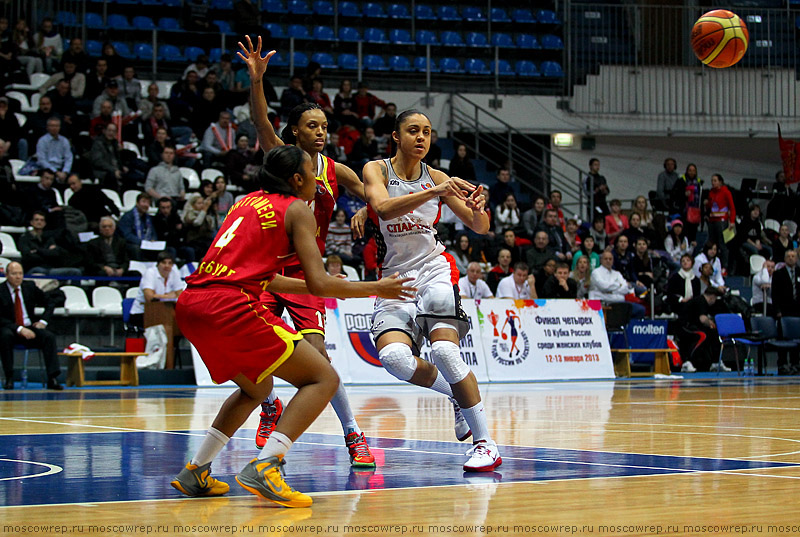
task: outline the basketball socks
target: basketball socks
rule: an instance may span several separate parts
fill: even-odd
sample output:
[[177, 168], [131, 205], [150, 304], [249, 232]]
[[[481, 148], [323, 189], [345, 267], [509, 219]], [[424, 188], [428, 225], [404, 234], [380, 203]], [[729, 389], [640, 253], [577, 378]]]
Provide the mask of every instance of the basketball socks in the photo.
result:
[[342, 382], [340, 378], [339, 386], [330, 402], [334, 410], [342, 425], [344, 434], [346, 436], [351, 433], [361, 434], [361, 431], [356, 421], [350, 406], [349, 401]]
[[293, 443], [287, 436], [277, 431], [273, 431], [264, 447], [258, 455], [258, 460], [264, 460], [273, 457], [283, 458], [291, 447]]
[[480, 402], [473, 406], [473, 407], [461, 409], [464, 417], [472, 431], [473, 443], [481, 441], [491, 442], [491, 437], [489, 433], [486, 417], [483, 404]]
[[277, 398], [274, 388], [273, 388], [266, 400], [267, 403], [271, 405], [271, 404], [275, 404], [274, 403]]
[[441, 372], [437, 368], [437, 376], [433, 384], [429, 388], [433, 390], [443, 394], [449, 397], [453, 397], [453, 394], [451, 386], [444, 378]]
[[213, 427], [210, 427], [199, 449], [192, 459], [190, 463], [200, 466], [204, 465], [212, 461], [228, 442], [231, 439], [223, 433]]

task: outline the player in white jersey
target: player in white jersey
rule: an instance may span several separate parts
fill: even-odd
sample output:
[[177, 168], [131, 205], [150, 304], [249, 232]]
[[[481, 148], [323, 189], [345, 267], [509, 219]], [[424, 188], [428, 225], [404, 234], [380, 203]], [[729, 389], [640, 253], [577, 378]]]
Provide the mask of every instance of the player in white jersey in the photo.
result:
[[[376, 299], [372, 330], [381, 363], [396, 378], [443, 393], [456, 399], [473, 436], [473, 446], [467, 453], [470, 457], [464, 465], [464, 471], [490, 471], [502, 463], [496, 444], [490, 437], [476, 377], [460, 356], [459, 341], [467, 333], [468, 321], [461, 308], [457, 283], [458, 271], [442, 243], [437, 240], [435, 227], [442, 201], [469, 227], [482, 235], [490, 229], [482, 190], [461, 179], [451, 178], [421, 162], [429, 150], [432, 127], [428, 118], [419, 111], [410, 110], [398, 115], [392, 137], [398, 149], [394, 158], [366, 163], [363, 172], [366, 195], [370, 208], [377, 216], [380, 232], [377, 237], [381, 270], [389, 273], [397, 271], [404, 277], [414, 278], [413, 285], [419, 290], [413, 301]], [[412, 349], [418, 337], [426, 337], [430, 340], [433, 364], [414, 357]]]

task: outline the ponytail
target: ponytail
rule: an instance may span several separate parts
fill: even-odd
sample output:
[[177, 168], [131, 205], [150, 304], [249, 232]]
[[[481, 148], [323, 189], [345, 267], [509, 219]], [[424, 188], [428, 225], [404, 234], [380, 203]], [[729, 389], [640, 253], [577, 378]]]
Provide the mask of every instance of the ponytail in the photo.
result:
[[264, 164], [259, 170], [257, 178], [259, 186], [266, 192], [287, 195], [296, 195], [288, 181], [295, 173], [299, 173], [304, 160], [308, 157], [307, 153], [294, 145], [285, 145], [273, 148], [264, 156]]

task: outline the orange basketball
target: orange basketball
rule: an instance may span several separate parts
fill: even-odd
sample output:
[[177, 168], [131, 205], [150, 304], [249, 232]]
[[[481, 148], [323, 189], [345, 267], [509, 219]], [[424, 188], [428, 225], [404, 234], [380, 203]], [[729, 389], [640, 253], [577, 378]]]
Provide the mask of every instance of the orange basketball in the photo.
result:
[[726, 10], [713, 10], [700, 17], [693, 26], [691, 37], [691, 45], [697, 58], [708, 66], [716, 68], [725, 68], [736, 64], [744, 55], [748, 47], [749, 35], [746, 25], [736, 14]]

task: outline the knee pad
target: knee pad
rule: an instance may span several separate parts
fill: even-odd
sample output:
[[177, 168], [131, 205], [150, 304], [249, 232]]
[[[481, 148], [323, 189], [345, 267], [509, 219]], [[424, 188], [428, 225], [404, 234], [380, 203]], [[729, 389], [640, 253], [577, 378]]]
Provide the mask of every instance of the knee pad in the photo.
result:
[[400, 380], [407, 381], [411, 379], [416, 369], [416, 361], [413, 356], [411, 348], [407, 344], [395, 342], [388, 344], [380, 350], [378, 358], [386, 370], [391, 374]]
[[448, 341], [436, 341], [431, 344], [431, 355], [435, 364], [447, 382], [452, 385], [459, 382], [468, 376], [471, 370], [467, 364], [461, 358], [458, 344]]

